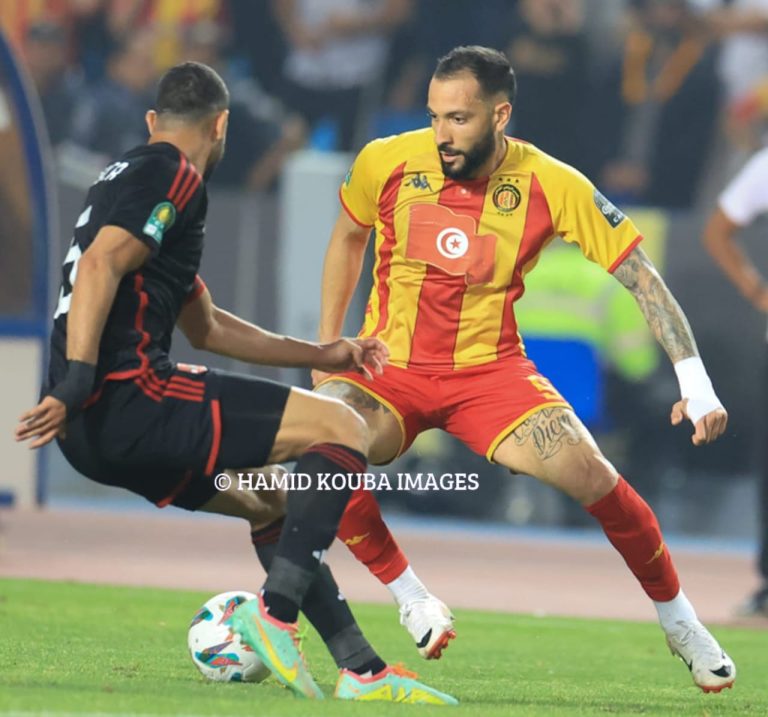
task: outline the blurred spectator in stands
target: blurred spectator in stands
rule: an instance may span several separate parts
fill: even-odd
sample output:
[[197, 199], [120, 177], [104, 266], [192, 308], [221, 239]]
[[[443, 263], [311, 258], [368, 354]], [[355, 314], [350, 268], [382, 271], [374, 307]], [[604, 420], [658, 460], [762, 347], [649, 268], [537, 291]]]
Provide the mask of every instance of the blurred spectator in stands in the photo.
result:
[[[183, 53], [184, 34], [187, 29], [203, 21], [214, 22], [225, 27], [228, 19], [225, 0], [111, 0], [129, 4], [138, 4], [140, 7], [137, 19], [140, 27], [152, 28], [156, 38], [155, 49], [154, 47], [156, 68], [161, 71], [184, 60]], [[258, 41], [259, 31], [254, 27], [255, 36], [254, 41]]]
[[624, 41], [623, 56], [614, 73], [610, 67], [602, 83], [601, 102], [593, 114], [593, 156], [596, 166], [590, 172], [607, 194], [619, 203], [639, 203], [670, 209], [686, 209], [692, 205], [709, 152], [719, 110], [720, 90], [716, 70], [717, 50], [688, 0], [633, 0], [628, 19], [629, 28]]
[[745, 156], [765, 145], [768, 131], [768, 76], [766, 76], [728, 106], [725, 119], [725, 128], [726, 134], [732, 146], [736, 151], [732, 160], [736, 166], [742, 164]]
[[76, 144], [108, 159], [119, 156], [131, 148], [146, 141], [147, 133], [144, 116], [154, 100], [152, 91], [157, 77], [153, 58], [154, 38], [150, 30], [143, 30], [135, 33], [123, 43], [119, 43], [107, 62], [107, 74], [104, 80], [83, 97], [74, 115], [72, 123], [72, 139]]
[[768, 43], [765, 38], [768, 31], [768, 0], [733, 0], [730, 4], [713, 10], [706, 15], [706, 20], [715, 33], [723, 38], [719, 68], [728, 102], [736, 101], [750, 91], [758, 81], [768, 74]]
[[[229, 11], [233, 51], [236, 56], [245, 61], [249, 71], [266, 91], [272, 95], [278, 95], [282, 86], [282, 76], [279, 70], [283, 67], [287, 54], [287, 46], [286, 39], [272, 11], [271, 0], [229, 0]], [[258, 36], [258, 41], [253, 40]]]
[[191, 26], [184, 35], [183, 49], [185, 59], [205, 63], [215, 68], [227, 82], [230, 92], [230, 111], [228, 131], [228, 142], [233, 150], [225, 153], [212, 178], [214, 184], [250, 189], [255, 191], [273, 188], [288, 155], [302, 145], [306, 138], [306, 124], [299, 116], [287, 114], [278, 101], [266, 94], [253, 78], [234, 75], [221, 57], [225, 40], [222, 28], [214, 22], [206, 21]]
[[299, 113], [314, 127], [320, 119], [329, 118], [336, 122], [337, 149], [349, 150], [362, 144], [366, 137], [366, 125], [373, 108], [374, 99], [380, 92], [392, 34], [407, 18], [411, 12], [412, 0], [273, 0], [274, 13], [287, 40], [289, 48], [283, 71], [283, 99], [289, 108]]
[[62, 25], [52, 22], [42, 22], [29, 27], [24, 45], [24, 61], [39, 95], [51, 144], [56, 147], [69, 137], [71, 130], [71, 121], [74, 110], [83, 93], [83, 83], [82, 76], [68, 66], [68, 50], [65, 30]]
[[[583, 136], [587, 119], [584, 99], [589, 90], [587, 41], [584, 31], [584, 6], [582, 0], [520, 0], [511, 30], [512, 38], [507, 47], [507, 52], [518, 79], [518, 96], [513, 115], [513, 132], [515, 136], [531, 142], [559, 159], [577, 167], [583, 166], [581, 154], [585, 144]], [[568, 114], [567, 127], [563, 125], [563, 110]]]
[[188, 27], [205, 20], [213, 20], [224, 24], [228, 17], [226, 0], [68, 0], [76, 10], [75, 33], [85, 72], [89, 79], [101, 79], [107, 58], [111, 55], [116, 45], [127, 42], [135, 31], [151, 29], [155, 38], [152, 50], [153, 60], [158, 74], [182, 60], [183, 33]]
[[726, 105], [725, 126], [729, 140], [738, 151], [734, 159], [740, 164], [745, 155], [759, 148], [764, 142], [768, 112], [768, 0], [733, 0], [730, 4], [713, 10], [706, 15], [706, 21], [716, 37], [722, 38], [719, 71], [723, 81]]
[[395, 35], [389, 64], [390, 84], [387, 106], [390, 111], [402, 113], [414, 112], [415, 118], [414, 126], [406, 129], [426, 126], [427, 122], [424, 107], [424, 98], [437, 59], [456, 46], [473, 44], [503, 49], [508, 43], [517, 0], [450, 0], [419, 0], [414, 7], [409, 20]]
[[16, 50], [20, 51], [23, 47], [31, 26], [44, 22], [65, 25], [72, 13], [72, 4], [81, 0], [0, 0], [0, 27]]
[[136, 23], [138, 8], [133, 0], [129, 0], [130, 8], [121, 0], [72, 0], [77, 10], [73, 20], [73, 34], [78, 58], [87, 82], [91, 83], [100, 82], [105, 76], [108, 60], [114, 52], [117, 44], [126, 38]]

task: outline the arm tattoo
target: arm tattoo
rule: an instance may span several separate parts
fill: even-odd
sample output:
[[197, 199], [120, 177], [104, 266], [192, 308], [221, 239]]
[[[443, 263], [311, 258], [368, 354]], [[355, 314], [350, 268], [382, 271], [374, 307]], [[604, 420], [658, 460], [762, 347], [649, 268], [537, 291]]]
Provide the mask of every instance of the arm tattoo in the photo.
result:
[[636, 247], [614, 272], [614, 276], [633, 294], [653, 334], [664, 349], [673, 363], [686, 358], [698, 355], [696, 344], [689, 324], [681, 308], [642, 249]]
[[326, 396], [340, 399], [345, 403], [364, 415], [365, 412], [391, 412], [387, 408], [368, 393], [349, 383], [342, 381], [329, 381], [316, 389], [316, 393]]
[[516, 446], [522, 446], [530, 441], [538, 456], [543, 461], [554, 456], [567, 446], [575, 446], [582, 440], [576, 427], [571, 421], [570, 417], [563, 409], [559, 408], [545, 408], [533, 414], [514, 430], [513, 435]]

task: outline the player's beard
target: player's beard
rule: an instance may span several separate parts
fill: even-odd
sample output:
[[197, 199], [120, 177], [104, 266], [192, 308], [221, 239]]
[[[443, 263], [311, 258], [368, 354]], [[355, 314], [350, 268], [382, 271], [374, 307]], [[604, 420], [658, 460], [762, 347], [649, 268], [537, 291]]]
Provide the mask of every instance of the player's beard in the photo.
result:
[[485, 135], [466, 151], [458, 151], [445, 144], [437, 146], [440, 152], [448, 152], [452, 151], [464, 157], [464, 163], [459, 167], [447, 166], [440, 155], [440, 160], [443, 172], [446, 177], [458, 180], [474, 178], [474, 174], [491, 158], [495, 149], [495, 133], [492, 125]]
[[221, 139], [212, 149], [207, 162], [203, 175], [203, 179], [207, 182], [212, 175], [216, 167], [220, 162], [224, 155], [225, 145], [225, 140]]

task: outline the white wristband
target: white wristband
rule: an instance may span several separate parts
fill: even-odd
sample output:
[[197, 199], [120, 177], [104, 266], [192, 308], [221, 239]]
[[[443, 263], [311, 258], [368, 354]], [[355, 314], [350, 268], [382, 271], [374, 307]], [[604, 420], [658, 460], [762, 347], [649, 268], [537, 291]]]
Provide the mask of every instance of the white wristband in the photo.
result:
[[718, 408], [722, 408], [722, 405], [714, 391], [711, 381], [699, 356], [695, 356], [678, 361], [674, 365], [680, 388], [681, 398], [688, 399], [687, 411], [691, 421], [695, 424], [705, 415]]

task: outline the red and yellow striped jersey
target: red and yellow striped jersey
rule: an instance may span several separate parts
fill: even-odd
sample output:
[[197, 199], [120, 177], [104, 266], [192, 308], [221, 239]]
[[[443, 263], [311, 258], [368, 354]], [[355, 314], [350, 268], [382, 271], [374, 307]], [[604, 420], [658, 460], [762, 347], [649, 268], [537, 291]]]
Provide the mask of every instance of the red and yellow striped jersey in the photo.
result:
[[457, 181], [444, 177], [431, 128], [371, 141], [358, 155], [340, 190], [341, 202], [355, 223], [376, 228], [374, 279], [361, 336], [378, 336], [388, 345], [392, 364], [428, 370], [450, 370], [474, 366], [522, 353], [513, 307], [523, 293], [525, 274], [534, 267], [542, 250], [557, 235], [578, 245], [586, 257], [612, 271], [642, 238], [633, 223], [601, 195], [583, 175], [529, 144], [508, 137], [506, 158], [492, 176], [474, 180]]

